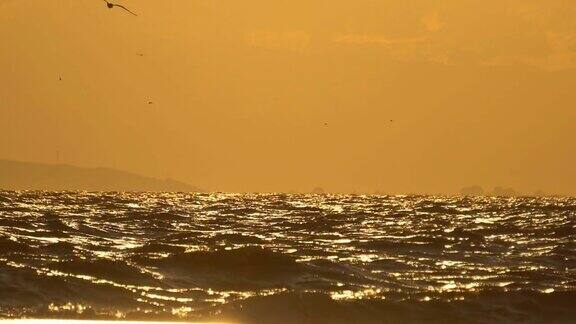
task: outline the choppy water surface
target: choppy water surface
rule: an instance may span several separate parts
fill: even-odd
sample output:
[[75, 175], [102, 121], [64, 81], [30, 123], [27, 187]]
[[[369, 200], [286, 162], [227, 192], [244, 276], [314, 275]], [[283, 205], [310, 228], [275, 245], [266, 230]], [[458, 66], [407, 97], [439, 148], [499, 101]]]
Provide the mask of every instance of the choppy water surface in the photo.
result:
[[105, 317], [159, 319], [236, 319], [252, 322], [385, 322], [572, 322], [576, 317], [576, 198], [455, 198], [420, 196], [270, 195], [199, 194], [0, 192], [0, 315], [4, 317]]

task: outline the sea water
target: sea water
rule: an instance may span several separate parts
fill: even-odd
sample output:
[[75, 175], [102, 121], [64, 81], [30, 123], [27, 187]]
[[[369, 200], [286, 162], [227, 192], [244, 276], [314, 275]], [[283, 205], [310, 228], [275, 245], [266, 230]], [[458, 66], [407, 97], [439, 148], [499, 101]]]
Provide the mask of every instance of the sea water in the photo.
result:
[[0, 192], [0, 317], [160, 320], [228, 320], [270, 323], [319, 323], [526, 322], [574, 323], [576, 316], [576, 198], [522, 198], [276, 194], [23, 192]]

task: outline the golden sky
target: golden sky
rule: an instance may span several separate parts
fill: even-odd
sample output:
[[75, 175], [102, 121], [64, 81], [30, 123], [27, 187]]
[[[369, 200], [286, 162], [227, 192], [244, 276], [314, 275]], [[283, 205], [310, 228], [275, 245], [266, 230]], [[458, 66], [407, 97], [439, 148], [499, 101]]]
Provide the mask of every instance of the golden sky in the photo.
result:
[[212, 191], [306, 191], [318, 186], [334, 192], [457, 192], [461, 187], [476, 184], [486, 187], [507, 186], [529, 193], [540, 190], [552, 193], [576, 194], [576, 2], [569, 0], [432, 1], [316, 0], [128, 0], [120, 2], [139, 14], [136, 18], [117, 8], [108, 10], [102, 0], [0, 0], [0, 158], [53, 163], [59, 150], [62, 162], [83, 166], [108, 166], [158, 177], [173, 177]]

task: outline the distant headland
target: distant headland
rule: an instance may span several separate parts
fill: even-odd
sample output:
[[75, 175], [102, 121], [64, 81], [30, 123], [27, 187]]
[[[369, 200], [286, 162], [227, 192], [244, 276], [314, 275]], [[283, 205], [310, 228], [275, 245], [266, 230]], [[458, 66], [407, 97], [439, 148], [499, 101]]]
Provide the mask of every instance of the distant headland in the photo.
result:
[[470, 197], [482, 196], [505, 197], [511, 197], [526, 196], [539, 197], [548, 196], [542, 190], [538, 190], [532, 194], [528, 194], [519, 192], [514, 189], [514, 188], [498, 186], [494, 187], [492, 191], [485, 191], [481, 186], [477, 185], [465, 187], [460, 190], [460, 195]]
[[132, 173], [108, 168], [87, 168], [61, 164], [45, 164], [4, 160], [0, 160], [0, 189], [9, 190], [42, 190], [61, 191], [74, 190], [97, 191], [129, 191], [172, 192], [197, 192], [202, 190], [185, 183], [170, 179], [161, 180]]

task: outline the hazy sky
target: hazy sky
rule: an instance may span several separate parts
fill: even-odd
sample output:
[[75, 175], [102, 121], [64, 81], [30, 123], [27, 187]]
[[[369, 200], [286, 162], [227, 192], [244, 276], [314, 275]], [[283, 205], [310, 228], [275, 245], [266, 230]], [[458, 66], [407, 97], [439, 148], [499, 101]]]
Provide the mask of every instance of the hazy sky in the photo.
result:
[[530, 193], [540, 189], [547, 192], [576, 194], [576, 3], [572, 0], [502, 0], [496, 1], [450, 0], [387, 1], [383, 0], [128, 0], [120, 2], [139, 14], [137, 18], [117, 9], [108, 10], [102, 0], [0, 0], [0, 158], [55, 163], [58, 150], [64, 163], [86, 166], [108, 166], [158, 177], [173, 177], [210, 190], [235, 191], [301, 191], [320, 186], [329, 191], [388, 192], [457, 192], [461, 187], [476, 184], [489, 188], [500, 185]]

